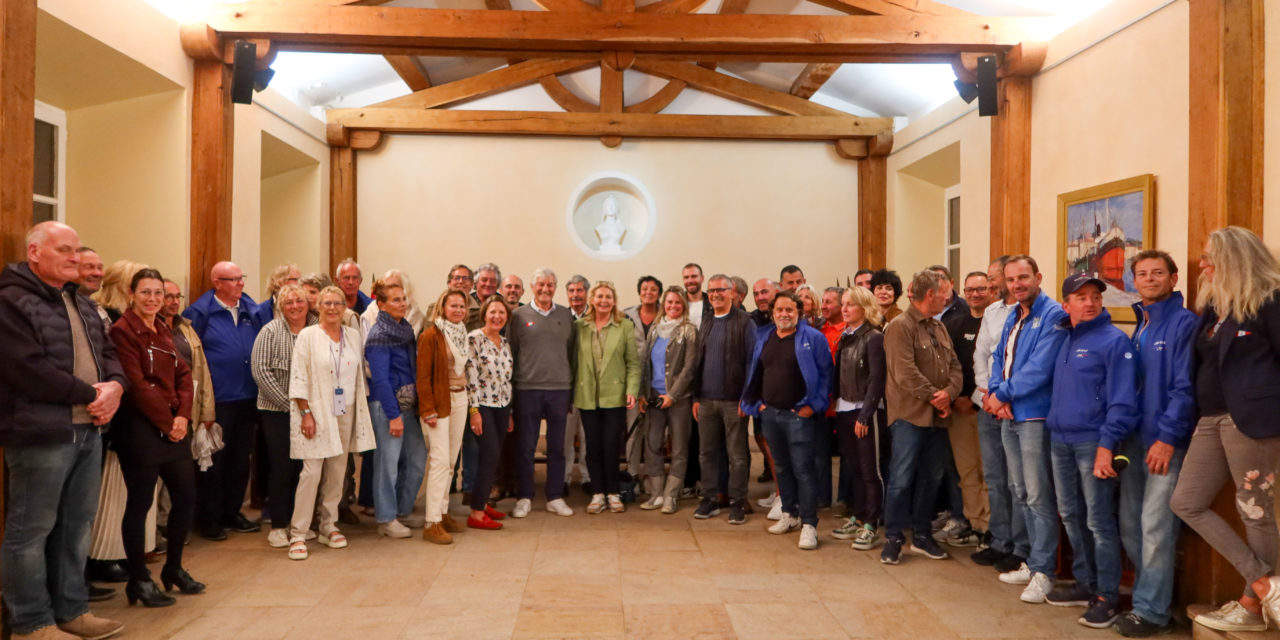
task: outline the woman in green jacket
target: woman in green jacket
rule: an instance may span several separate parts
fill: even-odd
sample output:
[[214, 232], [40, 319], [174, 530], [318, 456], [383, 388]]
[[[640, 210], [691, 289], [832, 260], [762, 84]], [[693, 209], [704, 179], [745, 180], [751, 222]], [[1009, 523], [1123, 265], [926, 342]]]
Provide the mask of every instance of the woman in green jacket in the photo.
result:
[[573, 401], [580, 414], [586, 438], [587, 465], [597, 489], [587, 509], [590, 514], [600, 514], [607, 506], [610, 511], [619, 513], [625, 510], [619, 494], [619, 463], [620, 447], [626, 428], [626, 410], [634, 407], [640, 384], [640, 365], [632, 321], [624, 316], [617, 307], [617, 292], [612, 282], [598, 281], [589, 291], [587, 312], [576, 323], [577, 350]]

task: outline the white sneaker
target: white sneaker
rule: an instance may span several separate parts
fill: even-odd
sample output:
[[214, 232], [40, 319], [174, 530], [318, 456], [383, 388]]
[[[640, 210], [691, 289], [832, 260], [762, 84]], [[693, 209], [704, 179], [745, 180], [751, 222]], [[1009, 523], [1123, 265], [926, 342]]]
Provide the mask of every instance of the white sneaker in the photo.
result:
[[560, 516], [572, 516], [574, 512], [565, 502], [562, 498], [558, 498], [551, 501], [546, 504], [546, 510]]
[[799, 518], [784, 514], [782, 518], [775, 524], [771, 526], [766, 530], [770, 533], [779, 535], [788, 533], [796, 529], [801, 527], [801, 522]]
[[378, 531], [381, 535], [396, 539], [403, 538], [407, 538], [411, 536], [411, 530], [403, 524], [397, 520], [392, 520], [386, 523], [380, 523], [378, 526]]
[[605, 496], [601, 492], [593, 495], [592, 499], [587, 507], [588, 514], [601, 514], [605, 509]]
[[283, 528], [278, 529], [271, 529], [267, 537], [267, 542], [271, 548], [283, 548], [289, 546], [289, 539], [288, 530]]
[[933, 534], [933, 538], [939, 542], [943, 542], [967, 528], [958, 518], [948, 518], [943, 527], [937, 530]]
[[662, 495], [655, 495], [641, 505], [640, 508], [645, 511], [660, 509], [663, 505], [664, 501]]
[[515, 518], [523, 518], [527, 517], [531, 509], [531, 499], [519, 499], [516, 504], [516, 505], [510, 515]]
[[1021, 585], [1025, 585], [1030, 582], [1032, 575], [1027, 564], [1024, 561], [1017, 569], [999, 574], [998, 579], [1002, 582], [1008, 584]]
[[782, 519], [783, 515], [782, 505], [780, 500], [774, 502], [767, 516], [767, 519], [776, 521]]
[[760, 499], [757, 501], [757, 505], [762, 508], [771, 508], [779, 499], [779, 495], [777, 491], [773, 491], [765, 498]]
[[798, 545], [799, 549], [809, 550], [816, 549], [818, 545], [816, 527], [808, 524], [802, 525]]
[[1027, 586], [1023, 591], [1020, 598], [1023, 602], [1032, 603], [1044, 603], [1046, 597], [1052, 590], [1054, 586], [1054, 581], [1045, 574], [1036, 572], [1032, 576]]

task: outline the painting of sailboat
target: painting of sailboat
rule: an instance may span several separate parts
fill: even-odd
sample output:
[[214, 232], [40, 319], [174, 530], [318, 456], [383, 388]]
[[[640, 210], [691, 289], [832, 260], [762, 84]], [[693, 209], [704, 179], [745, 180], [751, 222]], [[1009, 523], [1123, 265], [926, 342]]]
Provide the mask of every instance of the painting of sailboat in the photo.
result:
[[1059, 196], [1060, 232], [1060, 279], [1078, 273], [1086, 273], [1107, 283], [1108, 288], [1103, 295], [1104, 302], [1118, 322], [1133, 318], [1129, 305], [1139, 301], [1129, 263], [1138, 253], [1152, 246], [1153, 232], [1151, 217], [1154, 179], [1150, 174], [1065, 194]]

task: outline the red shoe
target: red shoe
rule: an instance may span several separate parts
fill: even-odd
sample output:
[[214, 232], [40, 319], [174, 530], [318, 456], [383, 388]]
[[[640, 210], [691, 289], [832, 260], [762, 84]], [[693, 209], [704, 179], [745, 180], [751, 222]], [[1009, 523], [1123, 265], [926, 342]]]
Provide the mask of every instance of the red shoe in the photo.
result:
[[502, 512], [487, 504], [486, 504], [484, 511], [485, 515], [494, 520], [503, 520], [506, 516], [506, 514]]
[[483, 515], [479, 517], [473, 516], [469, 516], [466, 523], [469, 528], [495, 530], [504, 527], [501, 523], [495, 521], [487, 515]]

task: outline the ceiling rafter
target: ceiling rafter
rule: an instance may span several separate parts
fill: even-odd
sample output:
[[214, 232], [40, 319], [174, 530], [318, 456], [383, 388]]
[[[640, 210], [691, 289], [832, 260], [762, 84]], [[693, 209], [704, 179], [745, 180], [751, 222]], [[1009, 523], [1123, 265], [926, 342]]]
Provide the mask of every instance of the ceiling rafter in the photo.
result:
[[807, 100], [722, 73], [706, 69], [691, 63], [652, 61], [637, 61], [635, 68], [640, 71], [667, 78], [681, 80], [698, 89], [717, 96], [787, 115], [811, 115], [844, 116], [848, 114], [811, 102]]
[[840, 63], [808, 63], [793, 82], [789, 91], [791, 95], [806, 99], [811, 98], [830, 78], [840, 67]]
[[589, 67], [597, 63], [599, 59], [583, 58], [570, 60], [538, 59], [529, 60], [415, 92], [410, 94], [372, 105], [368, 108], [416, 108], [423, 109], [447, 106], [520, 87], [536, 82], [544, 76], [573, 71]]
[[430, 88], [432, 84], [429, 73], [422, 65], [415, 56], [399, 55], [385, 55], [384, 57], [391, 67], [412, 91], [418, 91]]

